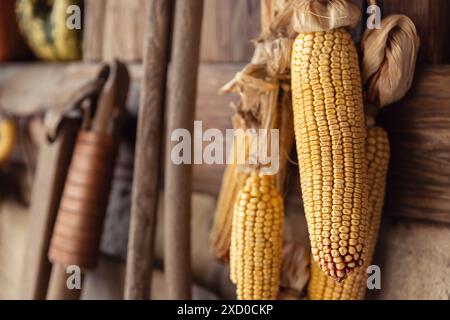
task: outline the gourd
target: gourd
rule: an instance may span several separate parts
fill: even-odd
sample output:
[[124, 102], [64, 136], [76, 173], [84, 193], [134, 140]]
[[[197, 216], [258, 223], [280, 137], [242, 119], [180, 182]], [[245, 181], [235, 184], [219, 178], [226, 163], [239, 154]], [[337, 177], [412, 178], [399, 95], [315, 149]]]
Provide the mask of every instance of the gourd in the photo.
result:
[[83, 1], [79, 0], [18, 0], [16, 4], [16, 14], [20, 29], [26, 40], [29, 45], [38, 58], [49, 61], [68, 61], [81, 59], [82, 55], [82, 44], [81, 40], [82, 36], [81, 30], [68, 28], [67, 23], [69, 17], [68, 8], [73, 4], [82, 8]]

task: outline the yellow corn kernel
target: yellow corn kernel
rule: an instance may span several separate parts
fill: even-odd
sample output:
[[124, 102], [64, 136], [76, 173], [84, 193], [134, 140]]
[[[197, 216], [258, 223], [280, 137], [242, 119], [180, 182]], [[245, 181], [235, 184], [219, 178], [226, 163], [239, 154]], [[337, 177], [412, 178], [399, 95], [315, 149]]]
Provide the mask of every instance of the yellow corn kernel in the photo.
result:
[[281, 261], [281, 254], [283, 235], [283, 224], [284, 214], [283, 201], [276, 188], [276, 175], [263, 175], [253, 172], [246, 181], [244, 186], [240, 191], [235, 202], [233, 218], [230, 251], [230, 278], [237, 287], [237, 296], [239, 300], [276, 299], [279, 288]]
[[296, 143], [299, 161], [302, 193], [313, 257], [324, 273], [338, 280], [343, 278], [355, 268], [363, 263], [362, 257], [363, 245], [367, 230], [367, 191], [365, 183], [366, 172], [365, 157], [365, 133], [361, 79], [357, 52], [349, 33], [342, 28], [325, 32], [300, 33], [294, 43], [292, 54], [291, 76]]
[[350, 275], [341, 283], [337, 283], [321, 272], [316, 264], [311, 264], [311, 277], [308, 289], [308, 295], [310, 299], [317, 300], [328, 300], [332, 299], [341, 300], [360, 300], [365, 298], [367, 276], [366, 269], [371, 263], [377, 241], [381, 218], [385, 192], [386, 178], [388, 168], [389, 156], [389, 142], [386, 132], [381, 128], [376, 127], [368, 130], [366, 153], [367, 167], [367, 181], [369, 193], [369, 227], [367, 241], [363, 254], [365, 262], [363, 266]]
[[214, 219], [210, 235], [210, 239], [215, 256], [220, 260], [227, 263], [229, 259], [229, 254], [233, 214], [233, 205], [237, 197], [239, 190], [243, 187], [248, 176], [248, 174], [243, 172], [239, 172], [236, 164], [228, 164], [225, 170], [214, 216]]

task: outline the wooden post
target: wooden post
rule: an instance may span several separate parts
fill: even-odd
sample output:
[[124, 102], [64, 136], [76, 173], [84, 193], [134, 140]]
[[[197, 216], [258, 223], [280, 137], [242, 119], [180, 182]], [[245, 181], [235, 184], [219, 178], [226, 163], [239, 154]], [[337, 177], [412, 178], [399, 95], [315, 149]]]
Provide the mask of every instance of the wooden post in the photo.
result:
[[173, 5], [172, 1], [162, 0], [150, 1], [147, 16], [147, 23], [144, 54], [144, 73], [141, 88], [140, 106], [139, 111], [132, 197], [132, 203], [125, 284], [125, 299], [148, 299], [150, 294], [152, 265], [153, 265], [155, 230], [157, 212], [161, 146], [161, 140], [163, 128], [163, 113], [167, 71], [169, 56], [170, 29], [171, 11]]
[[190, 229], [192, 177], [192, 166], [188, 164], [175, 164], [171, 158], [171, 150], [176, 143], [171, 141], [171, 135], [174, 130], [183, 128], [189, 131], [192, 135], [195, 110], [200, 38], [203, 9], [203, 0], [185, 0], [176, 2], [173, 44], [168, 113], [167, 151], [165, 162], [165, 178], [164, 209], [165, 221], [164, 240], [165, 248], [164, 263], [169, 299], [191, 299]]
[[73, 120], [65, 120], [62, 126], [62, 129], [57, 138], [53, 143], [47, 142], [40, 147], [35, 177], [32, 192], [30, 210], [30, 220], [28, 230], [28, 238], [26, 244], [26, 251], [24, 259], [24, 267], [22, 272], [21, 287], [21, 298], [39, 300], [45, 299], [51, 270], [51, 265], [47, 257], [50, 240], [66, 176], [72, 153], [79, 121]]

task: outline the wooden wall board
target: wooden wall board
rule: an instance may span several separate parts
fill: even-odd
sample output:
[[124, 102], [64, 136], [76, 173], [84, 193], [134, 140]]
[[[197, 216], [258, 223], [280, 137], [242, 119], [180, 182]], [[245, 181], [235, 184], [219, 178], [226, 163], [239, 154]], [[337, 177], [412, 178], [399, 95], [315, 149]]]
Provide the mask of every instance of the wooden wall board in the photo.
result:
[[387, 194], [385, 209], [394, 216], [450, 223], [450, 66], [446, 65], [421, 67], [416, 74], [415, 82], [410, 92], [402, 101], [383, 110], [379, 117], [379, 121], [387, 130], [391, 144], [391, 156]]
[[[84, 53], [84, 60], [97, 61], [114, 58], [118, 58], [130, 62], [142, 61], [143, 40], [145, 23], [145, 9], [150, 0], [85, 0]], [[205, 0], [204, 5], [204, 15], [201, 45], [201, 60], [205, 62], [240, 62], [247, 61], [251, 58], [253, 51], [251, 40], [259, 34], [260, 26], [260, 0]]]
[[[142, 56], [143, 31], [145, 19], [142, 8], [144, 8], [148, 0], [86, 0], [84, 39], [84, 59], [96, 61], [107, 58], [115, 57], [130, 61], [140, 61]], [[250, 60], [253, 50], [251, 40], [258, 35], [260, 28], [260, 0], [205, 0], [202, 36], [201, 60], [205, 62], [243, 62]], [[446, 0], [392, 0], [386, 1], [378, 0], [377, 3], [383, 7], [383, 17], [392, 14], [404, 14], [410, 17], [416, 25], [422, 42], [419, 58], [420, 63], [450, 63], [450, 44], [447, 40], [447, 36], [450, 32], [450, 2]], [[363, 0], [355, 0], [361, 8]]]
[[103, 51], [103, 45], [104, 23], [106, 4], [106, 0], [85, 0], [84, 22], [83, 37], [83, 59], [89, 61], [98, 61], [102, 59]]
[[415, 24], [421, 39], [421, 46], [419, 56], [419, 63], [447, 64], [450, 63], [450, 44], [448, 40], [448, 36], [450, 32], [450, 1], [446, 0], [384, 0], [379, 2], [382, 4], [384, 17], [390, 14], [404, 14], [411, 18]]
[[260, 31], [260, 0], [205, 0], [204, 17], [202, 32], [201, 59], [205, 62], [244, 62], [249, 61], [253, 53], [254, 47], [251, 40], [257, 37]]
[[149, 0], [107, 0], [105, 9], [102, 56], [104, 60], [110, 60], [115, 58], [130, 62], [133, 61], [142, 61], [144, 39], [145, 17], [146, 9], [149, 4]]
[[85, 0], [84, 22], [83, 59], [89, 61], [109, 60], [115, 58], [130, 62], [142, 60], [146, 9], [150, 0]]

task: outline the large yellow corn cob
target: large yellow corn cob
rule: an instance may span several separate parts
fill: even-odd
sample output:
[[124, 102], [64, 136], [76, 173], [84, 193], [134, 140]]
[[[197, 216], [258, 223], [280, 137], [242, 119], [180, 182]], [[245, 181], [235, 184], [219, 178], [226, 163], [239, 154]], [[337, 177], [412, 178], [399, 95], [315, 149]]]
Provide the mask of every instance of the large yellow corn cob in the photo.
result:
[[311, 269], [311, 277], [308, 289], [308, 295], [310, 299], [319, 300], [328, 300], [332, 299], [345, 300], [359, 300], [364, 298], [366, 290], [366, 280], [367, 278], [366, 269], [370, 265], [375, 248], [380, 224], [385, 191], [386, 177], [389, 159], [389, 143], [386, 132], [381, 128], [376, 127], [368, 130], [366, 153], [366, 157], [368, 169], [367, 174], [367, 181], [369, 192], [369, 230], [364, 253], [363, 253], [365, 262], [362, 268], [357, 270], [341, 283], [337, 283], [330, 278], [323, 274], [316, 264], [312, 264]]
[[357, 266], [362, 264], [362, 253], [367, 231], [367, 192], [365, 184], [366, 169], [365, 162], [365, 131], [361, 79], [357, 52], [349, 33], [342, 28], [325, 32], [299, 33], [293, 45], [291, 72], [294, 119], [297, 148], [299, 160], [302, 192], [313, 257], [326, 274], [336, 279], [342, 279]]
[[284, 214], [282, 198], [276, 190], [276, 176], [263, 175], [253, 172], [246, 182], [244, 187], [239, 193], [234, 206], [230, 252], [230, 278], [237, 286], [237, 296], [239, 300], [266, 299], [276, 299], [279, 287], [281, 262], [282, 235]]

